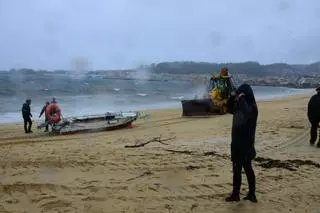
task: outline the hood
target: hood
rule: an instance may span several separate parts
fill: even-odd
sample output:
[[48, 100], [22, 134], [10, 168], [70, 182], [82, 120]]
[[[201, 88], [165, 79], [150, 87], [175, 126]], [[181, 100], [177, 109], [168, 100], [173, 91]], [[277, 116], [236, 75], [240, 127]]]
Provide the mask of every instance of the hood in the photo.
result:
[[242, 93], [246, 94], [244, 95], [246, 96], [244, 96], [248, 104], [252, 105], [256, 105], [256, 103], [253, 91], [250, 85], [246, 84], [241, 84], [243, 85], [240, 85], [236, 91], [236, 95], [238, 95]]

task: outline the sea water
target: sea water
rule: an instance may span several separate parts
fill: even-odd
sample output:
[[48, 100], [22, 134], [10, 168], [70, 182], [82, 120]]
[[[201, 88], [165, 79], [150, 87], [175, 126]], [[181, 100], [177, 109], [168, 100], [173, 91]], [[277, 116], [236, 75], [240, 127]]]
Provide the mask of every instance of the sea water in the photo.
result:
[[[71, 94], [67, 92], [56, 91], [52, 91], [48, 88], [42, 92], [25, 95], [5, 96], [1, 96], [0, 109], [0, 123], [22, 122], [21, 108], [26, 98], [32, 99], [31, 110], [33, 115], [33, 119], [37, 120], [45, 101], [51, 101], [52, 98], [55, 97], [64, 117], [68, 117], [86, 115], [102, 114], [108, 112], [131, 111], [136, 111], [150, 109], [160, 109], [181, 107], [181, 100], [198, 97], [205, 93], [205, 86], [193, 86], [191, 82], [177, 81], [145, 81], [129, 80], [121, 81], [113, 80], [107, 82], [109, 89], [105, 91], [94, 94], [85, 94], [80, 92]], [[292, 95], [310, 93], [311, 89], [299, 89], [280, 87], [252, 86], [257, 100], [286, 97]]]

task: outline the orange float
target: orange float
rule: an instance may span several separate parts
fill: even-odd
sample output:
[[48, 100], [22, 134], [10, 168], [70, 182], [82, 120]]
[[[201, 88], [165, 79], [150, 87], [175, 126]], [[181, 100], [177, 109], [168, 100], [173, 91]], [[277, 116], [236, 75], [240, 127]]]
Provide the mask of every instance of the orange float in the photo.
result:
[[61, 111], [57, 104], [55, 103], [51, 103], [46, 107], [45, 114], [53, 123], [58, 123], [61, 119]]

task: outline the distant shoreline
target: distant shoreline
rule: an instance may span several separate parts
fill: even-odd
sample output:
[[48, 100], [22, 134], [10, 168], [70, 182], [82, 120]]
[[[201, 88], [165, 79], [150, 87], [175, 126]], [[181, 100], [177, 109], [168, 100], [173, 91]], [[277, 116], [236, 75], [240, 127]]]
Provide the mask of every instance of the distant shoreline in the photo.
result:
[[312, 88], [320, 86], [320, 61], [307, 64], [293, 64], [281, 63], [261, 64], [255, 61], [250, 61], [235, 63], [216, 63], [206, 62], [184, 61], [175, 61], [171, 62], [167, 61], [165, 62], [160, 62], [129, 69], [116, 69], [86, 70], [82, 71], [72, 70], [36, 70], [27, 68], [17, 69], [12, 69], [8, 71], [0, 71], [0, 83], [2, 80], [3, 84], [1, 88], [5, 89], [13, 87], [17, 84], [35, 81], [35, 85], [39, 84], [43, 86], [42, 82], [56, 79], [62, 82], [72, 84], [76, 86], [79, 80], [89, 81], [93, 79], [127, 80], [139, 80], [159, 82], [176, 81], [202, 81], [213, 75], [217, 75], [222, 67], [227, 67], [236, 82], [245, 82], [257, 86], [275, 86], [291, 88]]

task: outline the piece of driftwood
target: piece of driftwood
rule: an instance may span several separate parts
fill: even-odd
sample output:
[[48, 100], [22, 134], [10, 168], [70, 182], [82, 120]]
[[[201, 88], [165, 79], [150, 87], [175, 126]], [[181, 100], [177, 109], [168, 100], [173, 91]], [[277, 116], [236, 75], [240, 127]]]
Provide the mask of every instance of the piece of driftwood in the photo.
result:
[[152, 172], [148, 170], [148, 171], [145, 172], [140, 175], [133, 178], [130, 178], [126, 180], [129, 181], [137, 179], [145, 176], [152, 175], [153, 173]]
[[162, 144], [165, 145], [170, 145], [166, 143], [163, 142], [166, 141], [167, 141], [175, 139], [175, 137], [167, 138], [165, 139], [161, 139], [161, 135], [158, 137], [152, 138], [152, 139], [146, 142], [138, 144], [132, 145], [126, 145], [125, 148], [135, 148], [142, 147], [148, 144], [153, 142], [157, 142]]
[[178, 150], [166, 149], [164, 150], [170, 152], [174, 153], [189, 154], [190, 155], [191, 154], [195, 154], [195, 152], [186, 150], [181, 150], [183, 151]]

